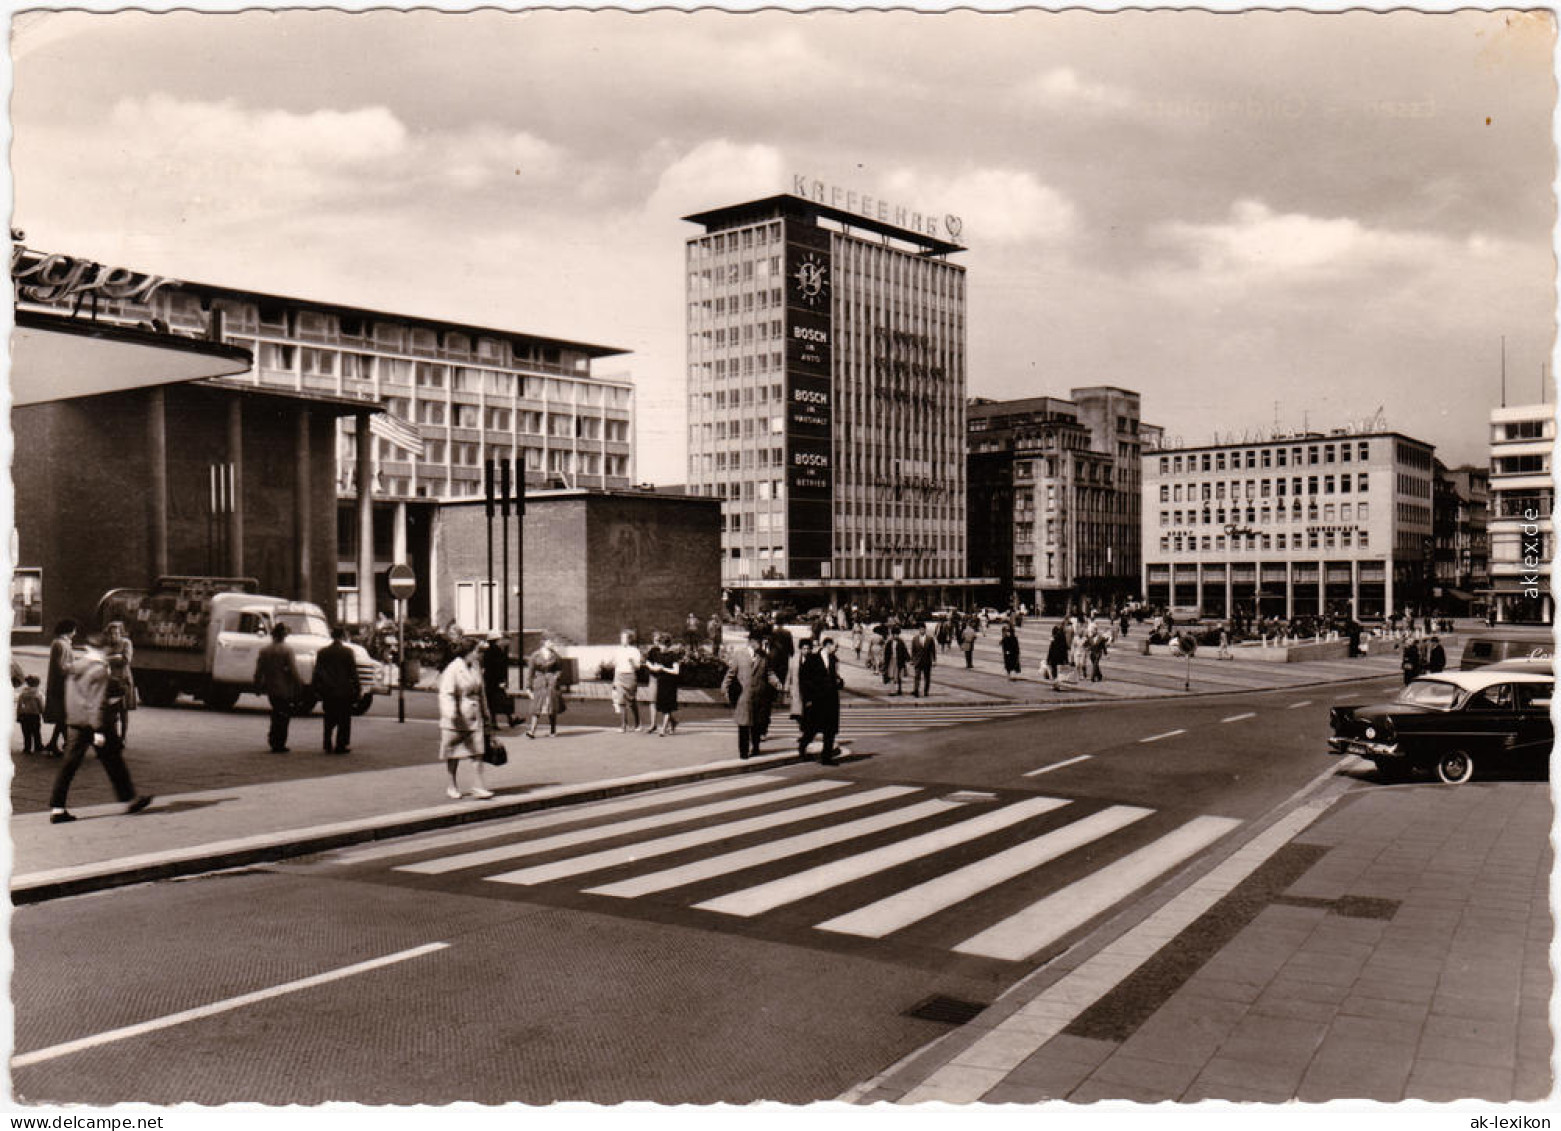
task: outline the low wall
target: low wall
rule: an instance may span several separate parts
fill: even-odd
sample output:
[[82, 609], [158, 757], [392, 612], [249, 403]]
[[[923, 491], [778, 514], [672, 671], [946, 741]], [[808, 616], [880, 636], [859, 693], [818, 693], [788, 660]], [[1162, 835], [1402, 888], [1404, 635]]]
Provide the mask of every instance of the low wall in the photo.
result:
[[[1313, 642], [1300, 642], [1292, 644], [1264, 646], [1244, 643], [1232, 647], [1232, 656], [1250, 662], [1286, 663], [1348, 659], [1349, 645], [1347, 638], [1333, 641]], [[1174, 654], [1170, 645], [1148, 645], [1148, 655], [1170, 656]], [[1218, 652], [1216, 646], [1200, 646], [1195, 657], [1205, 659], [1217, 657]]]

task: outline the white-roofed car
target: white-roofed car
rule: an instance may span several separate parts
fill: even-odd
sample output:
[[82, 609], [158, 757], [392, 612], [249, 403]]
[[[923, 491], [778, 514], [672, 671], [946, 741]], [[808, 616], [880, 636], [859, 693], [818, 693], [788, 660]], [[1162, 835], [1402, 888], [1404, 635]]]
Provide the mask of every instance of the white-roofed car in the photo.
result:
[[1459, 784], [1471, 778], [1476, 769], [1546, 770], [1555, 735], [1549, 712], [1555, 676], [1547, 671], [1500, 671], [1485, 668], [1473, 671], [1445, 672], [1414, 680], [1390, 703], [1332, 708], [1329, 751], [1337, 755], [1353, 754], [1372, 761], [1386, 780], [1404, 780], [1417, 771], [1431, 772], [1447, 784]]

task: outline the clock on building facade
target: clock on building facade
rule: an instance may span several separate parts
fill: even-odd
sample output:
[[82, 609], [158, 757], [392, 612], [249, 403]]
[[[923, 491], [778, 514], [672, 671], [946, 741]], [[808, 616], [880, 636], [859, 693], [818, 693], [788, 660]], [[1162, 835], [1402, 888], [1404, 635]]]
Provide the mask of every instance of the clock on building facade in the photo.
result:
[[792, 286], [794, 301], [809, 308], [816, 309], [827, 305], [830, 293], [829, 263], [810, 251], [797, 263], [792, 274]]

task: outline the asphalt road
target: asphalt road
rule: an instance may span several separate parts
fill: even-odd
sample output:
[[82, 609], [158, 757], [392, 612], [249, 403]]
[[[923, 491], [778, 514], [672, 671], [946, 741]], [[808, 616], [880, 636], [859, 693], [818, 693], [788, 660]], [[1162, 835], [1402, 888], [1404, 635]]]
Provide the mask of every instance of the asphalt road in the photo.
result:
[[630, 811], [605, 802], [276, 865], [17, 908], [13, 915], [16, 1096], [36, 1102], [557, 1102], [829, 1100], [948, 1030], [907, 1012], [934, 994], [984, 1004], [1208, 851], [1337, 765], [1324, 749], [1329, 705], [1377, 698], [1397, 681], [1380, 684], [1054, 711], [879, 739], [838, 769], [805, 766], [641, 798]]

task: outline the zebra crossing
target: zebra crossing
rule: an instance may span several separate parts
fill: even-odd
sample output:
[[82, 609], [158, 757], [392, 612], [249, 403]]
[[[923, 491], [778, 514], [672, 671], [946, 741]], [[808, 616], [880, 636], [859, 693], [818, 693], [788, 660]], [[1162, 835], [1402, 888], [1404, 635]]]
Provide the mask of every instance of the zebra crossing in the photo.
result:
[[[907, 691], [905, 704], [853, 707], [841, 711], [841, 736], [843, 740], [890, 736], [897, 733], [945, 727], [1019, 715], [1035, 711], [1035, 705], [1022, 703], [921, 706]], [[729, 719], [715, 718], [679, 722], [678, 731], [692, 733], [733, 732], [733, 725]], [[788, 720], [776, 717], [775, 727]]]
[[503, 820], [429, 836], [341, 850], [326, 857], [326, 865], [361, 867], [390, 882], [427, 882], [440, 878], [478, 895], [529, 892], [593, 901], [590, 906], [633, 915], [638, 900], [712, 923], [773, 924], [815, 939], [898, 940], [948, 953], [1017, 962], [1038, 954], [1156, 880], [1173, 872], [1241, 824], [1237, 819], [1033, 793], [968, 793], [950, 786], [856, 781], [833, 777], [808, 780], [763, 772]]

